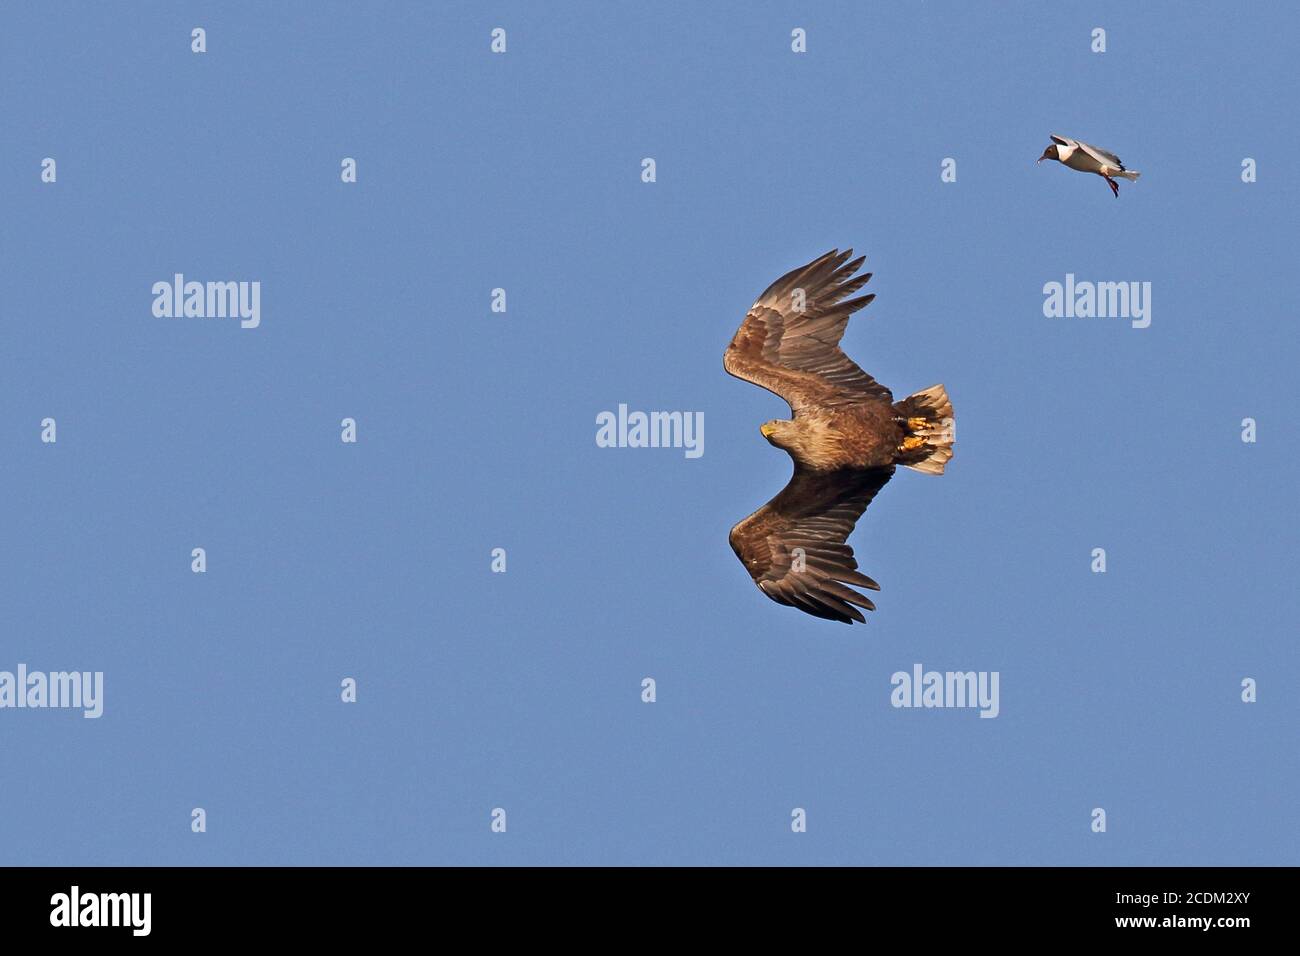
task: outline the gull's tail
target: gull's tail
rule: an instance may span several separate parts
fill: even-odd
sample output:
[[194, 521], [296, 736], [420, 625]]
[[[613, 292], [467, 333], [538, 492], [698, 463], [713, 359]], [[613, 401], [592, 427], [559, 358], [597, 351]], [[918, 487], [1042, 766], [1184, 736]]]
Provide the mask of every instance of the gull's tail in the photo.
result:
[[1123, 170], [1112, 174], [1114, 176], [1121, 177], [1133, 182], [1137, 181], [1140, 175], [1138, 171]]

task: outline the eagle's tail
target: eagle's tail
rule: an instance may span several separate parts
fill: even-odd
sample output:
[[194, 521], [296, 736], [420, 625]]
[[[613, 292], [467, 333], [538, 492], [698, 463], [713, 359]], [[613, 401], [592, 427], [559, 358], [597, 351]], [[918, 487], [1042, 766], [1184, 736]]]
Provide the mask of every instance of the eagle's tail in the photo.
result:
[[927, 474], [942, 474], [953, 453], [954, 431], [953, 409], [944, 386], [939, 384], [913, 394], [894, 405], [896, 416], [903, 425], [906, 436], [900, 448], [899, 463]]
[[1122, 170], [1112, 174], [1112, 175], [1124, 178], [1132, 182], [1137, 181], [1140, 175], [1140, 171]]

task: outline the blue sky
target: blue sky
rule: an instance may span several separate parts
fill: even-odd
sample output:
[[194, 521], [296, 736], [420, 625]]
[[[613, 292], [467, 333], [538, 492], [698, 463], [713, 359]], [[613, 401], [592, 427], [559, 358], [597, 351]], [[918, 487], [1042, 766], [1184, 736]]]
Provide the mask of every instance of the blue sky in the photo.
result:
[[[1298, 858], [1296, 593], [1294, 231], [1294, 11], [1186, 4], [664, 4], [71, 4], [7, 6], [1, 32], [0, 287], [3, 669], [104, 671], [105, 714], [1, 709], [0, 860], [52, 864], [770, 863], [775, 864], [1295, 864]], [[836, 246], [866, 253], [877, 300], [848, 324], [845, 350], [898, 396], [943, 381], [956, 407], [957, 455], [941, 479], [903, 471], [882, 491], [851, 539], [863, 569], [883, 585], [866, 627], [817, 621], [763, 599], [729, 549], [727, 529], [782, 488], [790, 463], [757, 432], [785, 403], [722, 372], [721, 353], [754, 297], [778, 275]], [[260, 281], [262, 325], [152, 316], [150, 287], [179, 271], [194, 279]], [[1000, 672], [1001, 714], [891, 708], [890, 674], [913, 667]], [[595, 415], [618, 408], [704, 412], [706, 453], [596, 447]], [[1044, 283], [1087, 279], [1152, 283], [1152, 323], [1043, 317]], [[1113, 149], [1143, 176], [1114, 199], [1101, 181], [1036, 160], [1054, 131]], [[341, 158], [357, 158], [358, 183], [340, 182]], [[191, 548], [206, 548], [208, 572], [190, 573]], [[359, 681], [357, 704], [338, 700], [346, 676]], [[342, 418], [358, 421], [358, 443], [339, 441]], [[1240, 702], [1244, 677], [1259, 681], [1258, 703]], [[57, 419], [58, 443], [40, 443], [43, 418]], [[489, 311], [491, 289], [507, 289], [507, 313]], [[508, 30], [504, 56], [487, 49], [496, 26]], [[507, 833], [489, 831], [492, 808], [507, 809]], [[808, 53], [790, 52], [792, 28], [807, 30]], [[207, 833], [190, 832], [191, 808], [207, 810]], [[193, 27], [207, 29], [207, 53], [189, 51]], [[57, 183], [40, 182], [42, 158], [57, 159]], [[1107, 573], [1090, 573], [1093, 548], [1107, 549]], [[1106, 808], [1107, 833], [1090, 832], [1092, 808]], [[807, 833], [791, 833], [792, 808], [807, 810]], [[1258, 420], [1258, 442], [1240, 441], [1244, 417]], [[657, 182], [640, 182], [642, 158], [656, 159]], [[508, 572], [489, 570], [496, 547], [508, 550]], [[1257, 160], [1258, 182], [1241, 182], [1243, 158]], [[1089, 51], [1096, 26], [1107, 29], [1106, 53]], [[939, 181], [944, 158], [957, 160], [957, 182]]]

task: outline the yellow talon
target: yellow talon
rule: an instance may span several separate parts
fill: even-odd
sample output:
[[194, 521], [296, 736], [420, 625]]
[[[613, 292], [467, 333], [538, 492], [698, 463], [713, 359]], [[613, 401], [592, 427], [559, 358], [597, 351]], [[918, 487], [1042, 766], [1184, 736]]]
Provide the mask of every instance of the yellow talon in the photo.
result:
[[924, 445], [925, 441], [923, 438], [915, 436], [908, 436], [903, 441], [901, 447], [903, 451], [912, 451]]
[[907, 427], [909, 431], [917, 431], [928, 426], [930, 424], [928, 419], [921, 417], [915, 417], [907, 419]]

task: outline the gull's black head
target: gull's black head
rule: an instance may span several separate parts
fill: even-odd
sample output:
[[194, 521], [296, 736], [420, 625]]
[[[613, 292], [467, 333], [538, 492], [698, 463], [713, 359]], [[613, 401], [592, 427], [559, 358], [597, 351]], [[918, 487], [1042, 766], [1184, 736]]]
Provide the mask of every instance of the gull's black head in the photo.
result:
[[1048, 146], [1037, 162], [1041, 162], [1046, 159], [1059, 160], [1058, 147], [1054, 144], [1049, 146]]

